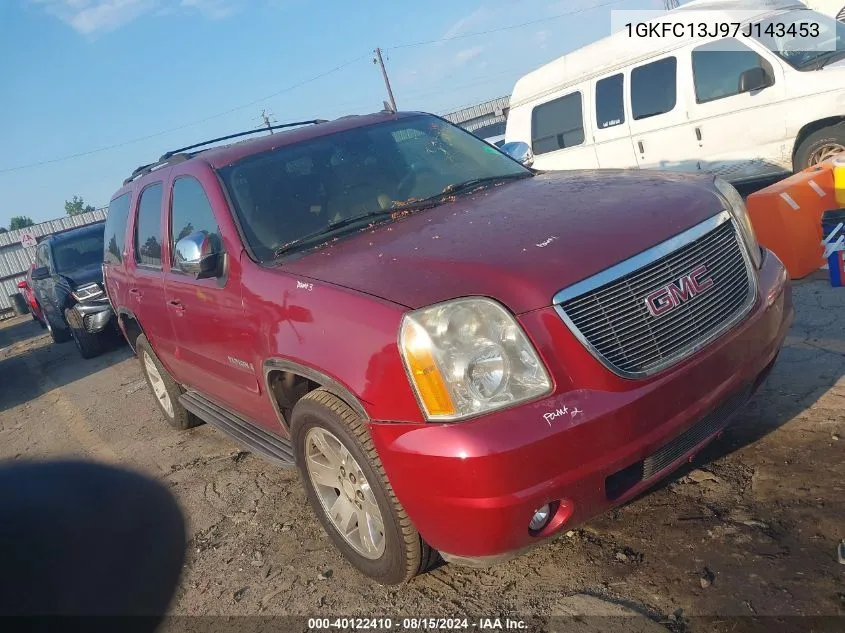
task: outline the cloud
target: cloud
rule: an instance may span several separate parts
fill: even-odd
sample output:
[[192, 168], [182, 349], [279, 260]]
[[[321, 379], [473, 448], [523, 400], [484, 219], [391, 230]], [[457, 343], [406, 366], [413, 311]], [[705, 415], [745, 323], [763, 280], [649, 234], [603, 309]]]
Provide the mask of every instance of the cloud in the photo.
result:
[[442, 36], [443, 39], [449, 39], [457, 36], [463, 34], [467, 27], [477, 22], [486, 17], [488, 10], [482, 7], [470, 14], [461, 18], [451, 25]]
[[455, 55], [455, 61], [459, 64], [463, 64], [475, 58], [479, 55], [484, 51], [484, 46], [478, 46], [460, 51]]
[[222, 19], [235, 13], [240, 7], [232, 0], [29, 0], [31, 4], [40, 7], [48, 13], [66, 23], [79, 33], [86, 36], [113, 31], [147, 14], [153, 13], [158, 16], [172, 15], [184, 10], [197, 12], [209, 19]]

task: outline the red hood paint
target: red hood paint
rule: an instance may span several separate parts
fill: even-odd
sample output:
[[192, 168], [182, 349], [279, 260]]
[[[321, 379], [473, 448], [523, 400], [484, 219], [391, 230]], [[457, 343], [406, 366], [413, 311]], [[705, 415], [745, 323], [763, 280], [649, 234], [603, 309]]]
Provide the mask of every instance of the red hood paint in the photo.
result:
[[460, 296], [483, 295], [497, 299], [518, 314], [550, 305], [554, 293], [675, 235], [724, 209], [710, 178], [696, 175], [624, 170], [547, 172], [527, 179], [476, 192], [436, 208], [420, 211], [406, 218], [334, 242], [282, 266], [286, 272], [350, 288], [414, 309]]

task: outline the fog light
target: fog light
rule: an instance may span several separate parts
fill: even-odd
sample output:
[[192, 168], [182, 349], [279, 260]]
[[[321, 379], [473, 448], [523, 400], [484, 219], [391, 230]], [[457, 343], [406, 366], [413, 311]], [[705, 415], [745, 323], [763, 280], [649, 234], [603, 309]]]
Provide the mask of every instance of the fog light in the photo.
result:
[[534, 532], [537, 532], [543, 529], [548, 523], [551, 516], [551, 509], [549, 504], [546, 504], [535, 511], [534, 515], [529, 523], [529, 529]]

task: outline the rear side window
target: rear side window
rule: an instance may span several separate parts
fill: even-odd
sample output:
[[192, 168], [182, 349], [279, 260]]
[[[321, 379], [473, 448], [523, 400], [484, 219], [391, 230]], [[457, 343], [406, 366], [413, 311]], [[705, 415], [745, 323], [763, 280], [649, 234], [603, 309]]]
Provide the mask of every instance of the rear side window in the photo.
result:
[[576, 92], [546, 103], [536, 106], [532, 113], [532, 149], [535, 154], [541, 154], [579, 145], [583, 143], [585, 139], [582, 108], [582, 92]]
[[213, 213], [212, 207], [202, 186], [194, 177], [179, 177], [174, 183], [172, 192], [171, 213], [171, 259], [175, 254], [175, 243], [194, 232], [203, 232], [210, 236], [219, 243], [219, 228]]
[[131, 194], [128, 192], [110, 202], [105, 225], [104, 256], [104, 263], [119, 264], [123, 261], [124, 244], [130, 204]]
[[739, 94], [739, 79], [743, 72], [761, 66], [761, 57], [743, 44], [733, 38], [733, 40], [713, 42], [699, 46], [692, 51], [692, 66], [697, 103], [705, 103]]
[[36, 257], [35, 262], [37, 267], [49, 267], [49, 248], [47, 243], [43, 243], [38, 245], [36, 252]]
[[677, 59], [673, 56], [632, 69], [631, 75], [631, 99], [632, 115], [634, 120], [639, 120], [667, 113], [673, 110], [677, 102]]
[[603, 129], [625, 123], [624, 106], [624, 77], [621, 73], [599, 80], [596, 84], [596, 119], [598, 128]]
[[138, 215], [135, 230], [135, 256], [136, 262], [142, 265], [157, 268], [161, 268], [161, 218], [162, 184], [158, 183], [148, 187], [143, 191], [139, 202]]

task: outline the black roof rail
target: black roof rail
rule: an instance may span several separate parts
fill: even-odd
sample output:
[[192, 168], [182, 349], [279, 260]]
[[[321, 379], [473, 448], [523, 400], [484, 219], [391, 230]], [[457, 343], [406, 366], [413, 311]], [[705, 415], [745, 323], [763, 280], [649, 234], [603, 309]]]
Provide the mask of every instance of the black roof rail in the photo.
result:
[[141, 166], [135, 169], [129, 177], [125, 179], [123, 184], [127, 185], [139, 176], [148, 174], [155, 169], [166, 165], [178, 163], [190, 158], [195, 154], [186, 152], [191, 150], [225, 140], [255, 134], [272, 130], [293, 127], [303, 125], [326, 123], [328, 121], [324, 119], [315, 119], [313, 120], [301, 121], [257, 128], [250, 130], [220, 137], [166, 152], [155, 162]]
[[220, 137], [192, 145], [173, 150], [162, 155], [160, 161], [165, 160], [178, 153], [180, 153], [217, 142], [234, 138], [255, 134], [272, 130], [304, 125], [325, 123], [329, 121], [322, 119], [309, 120], [261, 127], [246, 131]]
[[174, 154], [166, 159], [161, 160], [145, 165], [143, 165], [135, 169], [129, 177], [124, 180], [123, 184], [126, 185], [139, 177], [150, 173], [155, 169], [166, 165], [179, 163], [190, 158], [190, 154], [179, 153], [181, 154]]

